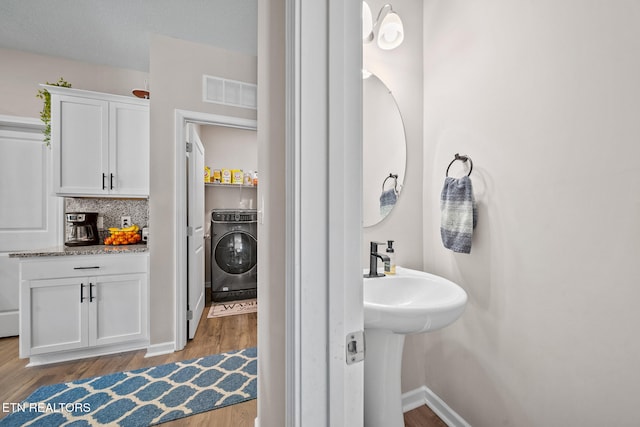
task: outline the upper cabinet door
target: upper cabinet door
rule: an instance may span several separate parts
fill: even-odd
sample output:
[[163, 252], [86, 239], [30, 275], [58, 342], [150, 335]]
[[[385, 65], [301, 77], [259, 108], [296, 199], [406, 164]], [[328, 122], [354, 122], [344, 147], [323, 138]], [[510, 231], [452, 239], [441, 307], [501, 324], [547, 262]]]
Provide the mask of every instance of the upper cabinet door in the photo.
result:
[[51, 140], [54, 157], [54, 192], [60, 196], [86, 196], [149, 197], [149, 100], [123, 96], [74, 89], [46, 86], [51, 94]]
[[148, 106], [119, 102], [111, 102], [109, 110], [110, 123], [109, 142], [109, 159], [110, 167], [109, 186], [111, 194], [122, 196], [132, 196], [147, 197], [149, 193], [149, 110]]
[[51, 101], [52, 105], [51, 114], [51, 141], [54, 157], [54, 191], [59, 194], [80, 195], [108, 195], [109, 164], [108, 160], [108, 127], [109, 113], [108, 102], [103, 100], [80, 97], [52, 94]]

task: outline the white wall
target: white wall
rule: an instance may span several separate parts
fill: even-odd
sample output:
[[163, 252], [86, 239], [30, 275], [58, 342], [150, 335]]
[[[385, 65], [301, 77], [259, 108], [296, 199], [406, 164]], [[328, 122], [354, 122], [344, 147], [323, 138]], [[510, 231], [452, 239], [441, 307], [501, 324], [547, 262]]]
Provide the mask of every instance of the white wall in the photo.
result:
[[256, 111], [202, 102], [202, 75], [205, 74], [252, 83], [256, 82], [256, 57], [236, 53], [207, 45], [184, 41], [154, 34], [151, 39], [150, 60], [150, 74], [152, 83], [151, 110], [150, 196], [149, 201], [151, 238], [149, 243], [150, 255], [150, 296], [151, 344], [174, 342], [175, 322], [173, 314], [175, 310], [176, 260], [174, 254], [174, 227], [176, 223], [176, 211], [187, 206], [176, 206], [175, 167], [176, 162], [175, 135], [175, 110], [178, 109], [251, 119], [256, 119]]
[[[496, 0], [490, 1], [435, 0], [424, 4], [424, 89], [424, 253], [425, 267], [462, 285], [470, 296], [463, 318], [444, 331], [413, 338], [412, 359], [426, 366], [424, 382], [473, 426], [638, 426], [637, 386], [640, 382], [640, 334], [638, 241], [640, 237], [639, 111], [640, 41], [640, 2]], [[440, 243], [438, 198], [442, 182], [441, 170], [456, 152], [469, 154], [475, 163], [471, 177], [479, 207], [479, 219], [470, 256], [445, 251]]]
[[[422, 96], [422, 0], [399, 0], [393, 2], [393, 8], [401, 17], [405, 31], [404, 43], [392, 51], [385, 51], [378, 48], [375, 41], [363, 45], [363, 62], [364, 68], [376, 74], [390, 90], [395, 98], [404, 122], [407, 144], [407, 159], [406, 173], [402, 193], [392, 212], [379, 224], [364, 228], [362, 263], [363, 267], [369, 267], [369, 241], [385, 242], [394, 239], [398, 264], [407, 267], [422, 269], [422, 249], [421, 239], [416, 237], [422, 235], [422, 186], [423, 164]], [[375, 0], [368, 2], [375, 19], [381, 7], [388, 2]]]
[[201, 126], [200, 135], [206, 150], [205, 155], [205, 162], [212, 170], [226, 168], [230, 169], [257, 170], [257, 136], [256, 131], [219, 126]]
[[258, 88], [258, 154], [259, 186], [258, 190], [259, 208], [264, 211], [263, 222], [258, 224], [258, 298], [261, 302], [258, 309], [258, 339], [260, 355], [258, 362], [258, 426], [285, 426], [285, 345], [285, 259], [284, 255], [286, 226], [285, 221], [285, 117], [285, 0], [266, 0], [258, 2]]
[[55, 82], [61, 77], [72, 84], [74, 88], [115, 94], [132, 96], [131, 91], [136, 88], [144, 87], [144, 81], [148, 78], [148, 74], [140, 71], [97, 65], [50, 56], [34, 54], [15, 50], [0, 48], [0, 91], [2, 98], [0, 105], [0, 114], [38, 118], [44, 101], [36, 97], [40, 83]]

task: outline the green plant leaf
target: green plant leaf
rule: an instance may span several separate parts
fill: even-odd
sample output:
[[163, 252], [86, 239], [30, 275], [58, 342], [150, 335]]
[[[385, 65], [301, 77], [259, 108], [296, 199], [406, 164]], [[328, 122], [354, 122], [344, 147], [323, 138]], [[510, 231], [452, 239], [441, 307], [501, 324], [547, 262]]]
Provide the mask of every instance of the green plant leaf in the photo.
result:
[[[44, 123], [45, 127], [43, 131], [44, 139], [44, 144], [48, 147], [50, 147], [51, 137], [51, 96], [49, 92], [46, 88], [38, 90], [36, 96], [44, 101], [43, 109], [40, 113], [40, 120]], [[73, 86], [61, 77], [58, 81], [54, 83], [46, 82], [47, 85], [69, 88]]]

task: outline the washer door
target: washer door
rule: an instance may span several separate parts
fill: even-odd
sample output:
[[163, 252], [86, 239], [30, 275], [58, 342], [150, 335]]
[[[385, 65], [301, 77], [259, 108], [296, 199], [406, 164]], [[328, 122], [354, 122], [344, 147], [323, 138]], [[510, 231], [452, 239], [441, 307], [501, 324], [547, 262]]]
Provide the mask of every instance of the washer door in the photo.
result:
[[248, 233], [241, 231], [235, 231], [227, 234], [220, 238], [215, 248], [214, 257], [216, 263], [225, 273], [237, 275], [245, 273], [251, 270], [257, 264], [257, 242], [255, 238]]

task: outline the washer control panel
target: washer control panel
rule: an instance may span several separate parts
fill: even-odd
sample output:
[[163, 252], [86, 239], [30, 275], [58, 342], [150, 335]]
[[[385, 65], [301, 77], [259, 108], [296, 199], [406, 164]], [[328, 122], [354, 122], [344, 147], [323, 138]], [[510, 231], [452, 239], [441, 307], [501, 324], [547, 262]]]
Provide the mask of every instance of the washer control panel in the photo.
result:
[[257, 210], [237, 210], [217, 209], [213, 209], [212, 212], [212, 222], [221, 222], [225, 223], [240, 222], [257, 222]]

